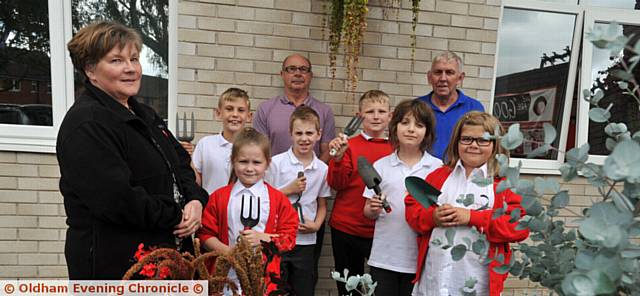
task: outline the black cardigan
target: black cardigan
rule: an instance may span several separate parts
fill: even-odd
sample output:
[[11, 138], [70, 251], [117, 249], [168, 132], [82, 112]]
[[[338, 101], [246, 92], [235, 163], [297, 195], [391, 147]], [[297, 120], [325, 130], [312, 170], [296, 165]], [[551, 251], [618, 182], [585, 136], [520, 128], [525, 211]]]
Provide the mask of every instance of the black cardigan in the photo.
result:
[[[147, 246], [176, 245], [172, 230], [181, 220], [184, 203], [197, 199], [205, 206], [208, 199], [207, 193], [195, 183], [195, 176], [190, 166], [190, 157], [168, 130], [165, 123], [150, 107], [129, 98], [128, 103], [135, 115], [104, 92], [87, 82], [85, 91], [66, 114], [59, 131], [56, 150], [61, 173], [60, 190], [64, 198], [68, 228], [66, 238], [65, 253], [70, 279], [121, 279], [124, 273], [134, 262], [133, 257], [138, 245], [143, 242]], [[172, 170], [175, 174], [179, 188], [184, 197], [184, 202], [180, 205], [173, 199]]]

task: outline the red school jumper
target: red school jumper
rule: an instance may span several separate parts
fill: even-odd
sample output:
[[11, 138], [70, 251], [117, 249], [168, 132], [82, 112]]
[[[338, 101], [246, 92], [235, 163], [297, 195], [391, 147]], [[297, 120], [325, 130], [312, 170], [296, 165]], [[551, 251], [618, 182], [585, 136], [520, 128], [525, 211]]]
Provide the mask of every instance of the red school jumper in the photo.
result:
[[366, 199], [363, 196], [365, 185], [358, 173], [357, 166], [357, 157], [364, 156], [371, 164], [383, 157], [392, 153], [393, 149], [388, 140], [376, 138], [368, 140], [361, 134], [348, 140], [348, 148], [345, 152], [341, 161], [337, 162], [332, 158], [329, 163], [327, 181], [330, 187], [336, 191], [336, 196], [331, 216], [329, 223], [331, 227], [348, 234], [360, 237], [369, 238], [373, 238], [375, 221], [364, 216], [363, 211]]
[[[265, 182], [269, 196], [269, 216], [265, 228], [265, 233], [280, 235], [271, 239], [281, 253], [291, 250], [295, 245], [297, 231], [299, 222], [297, 214], [286, 196], [282, 193]], [[202, 227], [198, 233], [198, 237], [203, 243], [208, 239], [212, 237], [217, 237], [223, 244], [229, 245], [228, 227], [228, 217], [227, 212], [231, 191], [234, 184], [230, 184], [215, 191], [210, 196], [209, 201], [202, 214]], [[275, 283], [271, 283], [269, 275], [272, 272], [279, 276], [280, 274], [280, 256], [275, 256], [271, 262], [267, 266], [265, 277], [265, 282], [267, 289], [265, 295], [277, 288]], [[208, 267], [211, 271], [215, 262], [213, 262]]]
[[[504, 255], [504, 264], [509, 264], [511, 255], [510, 242], [518, 242], [527, 238], [530, 230], [514, 230], [518, 222], [509, 223], [511, 213], [514, 209], [519, 208], [523, 217], [525, 212], [521, 205], [521, 197], [508, 189], [500, 193], [495, 193], [496, 186], [503, 179], [495, 178], [493, 183], [495, 195], [493, 209], [481, 210], [470, 210], [469, 226], [475, 226], [480, 232], [485, 234], [490, 244], [488, 255], [492, 259], [497, 252]], [[415, 283], [419, 282], [428, 251], [431, 232], [436, 226], [433, 219], [434, 205], [426, 209], [409, 194], [405, 199], [406, 210], [405, 214], [408, 224], [420, 234], [417, 239], [419, 247]], [[502, 265], [496, 261], [492, 261], [489, 265], [489, 290], [490, 296], [499, 296], [503, 289], [504, 282], [508, 275], [496, 273], [493, 268]], [[440, 190], [452, 171], [451, 167], [443, 166], [434, 171], [425, 178], [428, 183]], [[503, 202], [507, 202], [507, 209], [504, 215], [492, 220], [493, 211], [502, 207]]]

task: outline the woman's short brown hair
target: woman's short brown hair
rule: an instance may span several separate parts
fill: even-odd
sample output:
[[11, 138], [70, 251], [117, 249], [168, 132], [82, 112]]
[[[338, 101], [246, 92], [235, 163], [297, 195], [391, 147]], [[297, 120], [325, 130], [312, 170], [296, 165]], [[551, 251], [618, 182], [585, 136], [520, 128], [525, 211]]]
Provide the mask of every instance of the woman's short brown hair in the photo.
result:
[[137, 31], [116, 22], [106, 21], [100, 21], [88, 25], [78, 31], [67, 45], [74, 67], [83, 74], [86, 67], [94, 65], [117, 45], [121, 49], [127, 45], [132, 44], [140, 51], [142, 46], [142, 40], [140, 35]]
[[[446, 165], [453, 169], [460, 158], [458, 147], [458, 143], [460, 139], [463, 126], [481, 126], [485, 131], [491, 135], [495, 135], [496, 126], [502, 136], [506, 132], [497, 118], [488, 113], [476, 111], [471, 111], [461, 117], [456, 124], [452, 132], [452, 136], [446, 150]], [[495, 157], [498, 154], [503, 154], [509, 157], [509, 151], [502, 147], [498, 138], [494, 142], [491, 156], [487, 162], [488, 176], [498, 176], [500, 168], [498, 161]]]
[[399, 146], [399, 140], [397, 134], [397, 126], [407, 114], [411, 114], [416, 120], [424, 125], [426, 129], [424, 138], [420, 144], [420, 148], [421, 150], [430, 152], [433, 143], [435, 139], [435, 117], [430, 107], [425, 103], [416, 99], [403, 101], [395, 107], [389, 126], [389, 139], [392, 145], [396, 150]]

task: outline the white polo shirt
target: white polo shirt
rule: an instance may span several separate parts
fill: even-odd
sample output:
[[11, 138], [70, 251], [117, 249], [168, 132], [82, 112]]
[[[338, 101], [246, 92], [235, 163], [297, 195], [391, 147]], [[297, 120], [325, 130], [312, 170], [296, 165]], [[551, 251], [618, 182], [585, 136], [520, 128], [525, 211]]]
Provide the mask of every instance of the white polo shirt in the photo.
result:
[[[409, 176], [416, 176], [424, 179], [428, 174], [442, 165], [442, 161], [426, 152], [418, 163], [409, 167], [399, 159], [396, 151], [376, 161], [373, 166], [382, 179], [380, 185], [381, 191], [385, 194], [392, 210], [389, 214], [383, 211], [376, 220], [372, 248], [368, 264], [375, 267], [402, 273], [415, 273], [416, 267], [415, 261], [418, 255], [418, 246], [416, 242], [417, 234], [407, 223], [405, 219], [405, 208], [404, 199], [408, 193], [405, 187], [405, 178]], [[364, 198], [372, 198], [375, 194], [374, 190], [366, 188], [363, 194]]]
[[[327, 179], [328, 166], [314, 155], [311, 164], [306, 167], [299, 161], [290, 148], [286, 151], [273, 157], [269, 168], [266, 174], [265, 179], [268, 183], [277, 188], [282, 188], [286, 186], [296, 179], [298, 172], [303, 171], [306, 178], [306, 188], [302, 194], [299, 201], [305, 221], [314, 221], [316, 217], [318, 205], [317, 198], [327, 198], [331, 196], [330, 187], [328, 186]], [[296, 245], [312, 245], [316, 243], [316, 233], [308, 233], [304, 234], [298, 233], [296, 239]], [[287, 196], [292, 204], [298, 199], [298, 195]]]
[[[451, 249], [443, 250], [441, 246], [431, 245], [435, 238], [446, 244], [447, 240], [445, 234], [447, 227], [435, 227], [431, 234], [429, 247], [420, 281], [414, 286], [413, 295], [458, 295], [460, 290], [464, 285], [465, 280], [472, 277], [479, 281], [474, 286], [477, 295], [489, 295], [489, 274], [488, 267], [482, 264], [479, 256], [472, 252], [467, 252], [461, 260], [455, 261], [451, 258]], [[454, 169], [443, 185], [441, 195], [437, 198], [440, 205], [449, 204], [453, 206], [475, 210], [485, 206], [489, 209], [493, 208], [495, 196], [492, 185], [481, 187], [470, 181], [475, 173], [487, 178], [487, 165], [474, 169], [467, 179], [462, 162], [458, 161]], [[479, 236], [473, 233], [469, 225], [455, 227], [454, 245], [464, 244], [464, 238], [468, 238], [471, 242], [478, 240]], [[472, 203], [465, 206], [461, 197], [470, 193], [474, 195], [474, 199]]]
[[228, 185], [231, 169], [231, 163], [230, 159], [232, 144], [225, 139], [220, 133], [216, 135], [206, 136], [199, 141], [196, 146], [192, 156], [192, 163], [196, 170], [202, 174], [202, 187], [210, 194], [219, 188]]

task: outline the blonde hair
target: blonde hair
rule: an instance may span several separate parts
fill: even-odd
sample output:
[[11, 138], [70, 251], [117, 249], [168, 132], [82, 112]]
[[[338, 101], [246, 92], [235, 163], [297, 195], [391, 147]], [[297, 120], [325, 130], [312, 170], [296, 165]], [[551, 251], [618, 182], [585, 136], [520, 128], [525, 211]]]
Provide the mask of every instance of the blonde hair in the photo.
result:
[[242, 89], [233, 87], [226, 89], [221, 95], [220, 95], [218, 103], [218, 108], [222, 108], [224, 102], [234, 102], [239, 99], [243, 99], [247, 105], [248, 108], [250, 108], [250, 100], [248, 95], [246, 91]]
[[317, 131], [320, 131], [320, 121], [318, 113], [310, 107], [302, 105], [296, 108], [290, 117], [289, 126], [289, 131], [292, 132], [294, 123], [295, 120], [299, 120], [308, 122], [312, 122], [314, 124]]
[[362, 94], [362, 95], [359, 99], [359, 109], [361, 112], [363, 107], [366, 102], [370, 102], [386, 104], [390, 110], [390, 99], [388, 95], [383, 91], [379, 90], [369, 90]]
[[140, 53], [142, 46], [142, 40], [140, 35], [137, 31], [116, 22], [108, 21], [101, 21], [90, 24], [79, 30], [67, 44], [71, 59], [75, 68], [83, 75], [86, 67], [95, 65], [108, 53], [117, 46], [121, 49], [128, 45], [134, 45]]
[[397, 134], [397, 126], [407, 114], [411, 114], [415, 118], [417, 122], [421, 122], [426, 128], [425, 134], [420, 144], [420, 149], [424, 151], [430, 151], [435, 140], [435, 117], [430, 107], [422, 101], [414, 99], [403, 101], [395, 107], [389, 127], [389, 139], [392, 145], [396, 150], [399, 146], [399, 140]]
[[255, 129], [251, 127], [244, 127], [235, 137], [234, 139], [230, 158], [232, 166], [229, 182], [230, 184], [235, 182], [237, 179], [233, 166], [235, 163], [238, 156], [239, 152], [244, 146], [251, 145], [257, 145], [262, 151], [264, 155], [267, 162], [267, 166], [269, 166], [271, 159], [271, 146], [268, 138], [263, 134], [259, 132]]
[[[447, 162], [445, 164], [451, 168], [455, 168], [455, 166], [460, 157], [458, 149], [458, 144], [461, 137], [462, 128], [465, 126], [480, 126], [491, 135], [495, 135], [495, 130], [497, 126], [501, 136], [505, 133], [504, 129], [497, 118], [488, 113], [476, 111], [472, 111], [467, 113], [461, 118], [457, 122], [453, 130], [451, 138], [446, 150]], [[509, 157], [509, 151], [504, 148], [500, 145], [500, 140], [496, 139], [493, 144], [492, 154], [487, 162], [488, 170], [488, 175], [497, 177], [500, 169], [499, 163], [495, 157], [498, 154], [503, 154]]]

